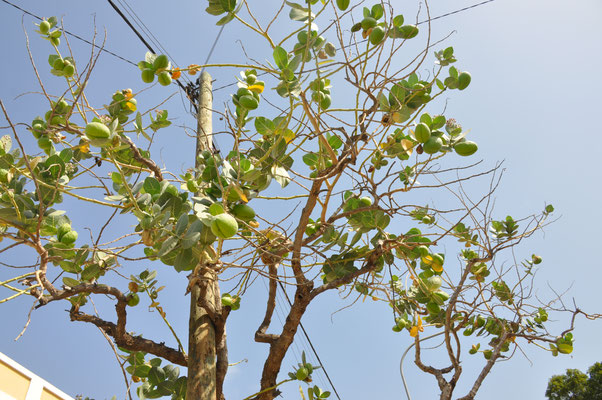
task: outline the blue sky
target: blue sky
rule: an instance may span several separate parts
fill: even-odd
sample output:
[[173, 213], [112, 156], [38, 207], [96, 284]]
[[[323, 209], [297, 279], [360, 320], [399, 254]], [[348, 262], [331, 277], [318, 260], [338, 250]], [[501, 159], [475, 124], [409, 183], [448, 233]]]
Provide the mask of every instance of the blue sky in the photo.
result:
[[[536, 251], [545, 260], [538, 274], [538, 297], [551, 298], [551, 287], [561, 292], [569, 290], [565, 298], [589, 312], [600, 312], [599, 290], [600, 262], [597, 249], [602, 212], [599, 206], [602, 151], [597, 123], [600, 112], [602, 84], [598, 71], [602, 61], [602, 3], [594, 0], [576, 2], [499, 0], [432, 22], [434, 38], [454, 32], [444, 44], [454, 46], [461, 68], [471, 72], [473, 79], [469, 90], [449, 96], [446, 113], [470, 129], [486, 167], [504, 159], [505, 176], [496, 196], [496, 209], [500, 214], [525, 215], [541, 210], [546, 203], [553, 203], [560, 218], [517, 250], [519, 258]], [[54, 304], [33, 312], [29, 329], [18, 342], [13, 341], [24, 325], [31, 303], [29, 299], [21, 298], [0, 306], [0, 315], [5, 325], [0, 331], [0, 350], [69, 394], [82, 394], [99, 399], [124, 396], [123, 381], [108, 345], [96, 328], [69, 321], [66, 304]], [[391, 399], [404, 398], [398, 370], [400, 356], [410, 343], [408, 335], [391, 333], [391, 316], [385, 307], [365, 301], [331, 315], [347, 304], [330, 293], [313, 305], [303, 321], [341, 396], [345, 400], [373, 398]], [[575, 351], [571, 355], [553, 358], [549, 353], [525, 346], [526, 357], [517, 353], [513, 359], [495, 366], [477, 399], [543, 399], [548, 377], [570, 368], [584, 369], [602, 358], [599, 342], [602, 323], [577, 319]], [[0, 95], [14, 121], [29, 122], [46, 109], [38, 94], [39, 90], [26, 52], [23, 26], [28, 32], [36, 63], [45, 69], [48, 46], [33, 33], [33, 19], [0, 2], [0, 34], [4, 39]], [[214, 19], [204, 13], [206, 1], [180, 1], [174, 6], [165, 2], [132, 0], [128, 2], [179, 65], [202, 64], [217, 33]], [[68, 30], [90, 39], [94, 19], [100, 36], [107, 32], [106, 48], [137, 63], [147, 51], [106, 2], [56, 1], [18, 1], [19, 5], [38, 15], [62, 17]], [[248, 360], [232, 368], [225, 387], [229, 399], [241, 399], [255, 391], [267, 346], [252, 342], [252, 335], [262, 317], [265, 288], [259, 281], [253, 288], [245, 305], [229, 320], [230, 362]], [[139, 104], [151, 108], [170, 93], [176, 94], [166, 105], [175, 124], [158, 138], [153, 154], [173, 171], [185, 170], [193, 160], [191, 141], [174, 125], [195, 125], [174, 85], [168, 89], [155, 88], [138, 96]], [[124, 88], [143, 89], [137, 68], [105, 54], [98, 64], [87, 92], [96, 104], [107, 103], [113, 91]], [[211, 62], [243, 61], [240, 39], [251, 56], [265, 60], [271, 53], [236, 22], [226, 25]], [[184, 337], [189, 299], [182, 297], [186, 277], [162, 268], [159, 276], [171, 283], [160, 297], [174, 326]], [[435, 398], [436, 382], [429, 376], [422, 375], [409, 360], [404, 365], [414, 399]], [[154, 338], [170, 338], [156, 315], [141, 312], [129, 319], [128, 328], [139, 332], [151, 330]], [[429, 3], [432, 15], [439, 15], [476, 3], [464, 0], [451, 2], [435, 1]], [[212, 70], [215, 88], [233, 82], [238, 69]], [[92, 216], [82, 209], [71, 217], [80, 220], [80, 236], [85, 225], [94, 228], [103, 216]], [[282, 368], [284, 372], [307, 346], [299, 336]], [[415, 2], [404, 2], [395, 9], [408, 17], [417, 11]], [[230, 91], [224, 89], [215, 93], [216, 108], [229, 100]], [[89, 46], [72, 40], [73, 50], [83, 58], [89, 53]], [[24, 252], [7, 261], [22, 264], [33, 261]], [[482, 360], [465, 360], [464, 370], [474, 372]], [[299, 398], [296, 385], [288, 384], [286, 399]], [[58, 82], [45, 72], [45, 83], [52, 87]], [[110, 306], [99, 299], [98, 307], [111, 313]], [[13, 274], [0, 268], [0, 279]], [[316, 383], [322, 386], [323, 376], [316, 376]], [[136, 268], [160, 267], [140, 264]]]

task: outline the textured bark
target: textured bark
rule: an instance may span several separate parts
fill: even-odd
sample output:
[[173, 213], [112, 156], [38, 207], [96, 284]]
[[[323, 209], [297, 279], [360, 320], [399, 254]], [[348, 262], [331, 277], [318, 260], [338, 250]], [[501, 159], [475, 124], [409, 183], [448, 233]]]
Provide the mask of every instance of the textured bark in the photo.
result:
[[[183, 353], [167, 346], [163, 343], [158, 343], [142, 337], [130, 335], [120, 328], [120, 323], [117, 324], [109, 322], [95, 316], [82, 313], [73, 308], [70, 313], [71, 320], [91, 323], [102, 329], [105, 333], [113, 338], [118, 346], [131, 351], [142, 351], [165, 359], [172, 363], [182, 366], [187, 366], [187, 360]], [[123, 326], [126, 326], [124, 321]]]
[[269, 284], [269, 290], [265, 316], [255, 334], [255, 342], [272, 343], [278, 339], [278, 335], [268, 334], [266, 332], [271, 322], [271, 320], [276, 303], [277, 277], [277, 265], [275, 264], [268, 265], [270, 279]]
[[[261, 390], [275, 386], [278, 374], [284, 357], [288, 349], [292, 343], [302, 317], [305, 312], [307, 307], [311, 300], [310, 292], [313, 286], [311, 282], [306, 285], [297, 287], [293, 304], [285, 323], [282, 332], [276, 340], [271, 344], [269, 354], [264, 365], [261, 381]], [[270, 390], [258, 395], [257, 400], [273, 400], [276, 394], [276, 390]]]

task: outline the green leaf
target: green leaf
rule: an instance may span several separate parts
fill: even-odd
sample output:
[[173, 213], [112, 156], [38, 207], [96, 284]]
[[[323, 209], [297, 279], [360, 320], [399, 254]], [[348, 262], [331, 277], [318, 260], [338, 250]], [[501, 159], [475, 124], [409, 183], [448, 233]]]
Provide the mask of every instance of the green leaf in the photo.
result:
[[288, 69], [293, 72], [298, 68], [302, 60], [302, 56], [300, 55], [296, 55], [290, 60], [288, 65]]
[[303, 155], [302, 159], [305, 164], [309, 166], [315, 166], [318, 162], [319, 161], [319, 157], [317, 154], [312, 152], [313, 153], [307, 153], [304, 155]]
[[55, 154], [48, 158], [44, 164], [48, 168], [47, 172], [48, 171], [53, 179], [57, 179], [64, 173], [65, 169], [65, 163], [59, 155]]
[[381, 18], [384, 14], [384, 10], [381, 4], [379, 3], [378, 3], [373, 6], [372, 5], [371, 14], [372, 18], [376, 19], [377, 20]]
[[80, 284], [81, 283], [77, 280], [69, 277], [64, 277], [62, 280], [64, 284], [65, 285], [69, 287], [74, 287]]
[[226, 24], [233, 20], [236, 14], [233, 12], [229, 13], [227, 15], [216, 22], [216, 25], [221, 26]]
[[178, 253], [176, 257], [174, 262], [174, 266], [175, 270], [179, 272], [183, 271], [192, 270], [197, 262], [197, 258], [193, 256], [193, 252], [191, 248], [187, 248], [189, 249], [184, 249]]
[[100, 266], [97, 264], [91, 264], [85, 268], [81, 274], [81, 277], [82, 281], [89, 281], [100, 276], [100, 271], [101, 273]]
[[430, 126], [432, 130], [440, 129], [441, 128], [445, 125], [446, 121], [446, 120], [445, 116], [441, 115], [438, 115], [433, 118], [431, 126]]
[[54, 63], [57, 59], [61, 58], [60, 56], [55, 54], [50, 54], [48, 58], [48, 63], [52, 68]]
[[59, 264], [60, 266], [65, 272], [72, 273], [76, 274], [81, 272], [81, 267], [77, 264], [73, 262], [69, 261], [61, 261]]
[[203, 227], [203, 223], [199, 219], [195, 219], [191, 224], [182, 241], [182, 249], [186, 249], [190, 248], [196, 244], [200, 238]]
[[308, 8], [305, 7], [299, 4], [289, 1], [285, 1], [286, 4], [295, 9], [301, 10], [304, 11], [308, 11]]
[[315, 16], [312, 12], [311, 14], [308, 9], [298, 8], [291, 8], [291, 10], [289, 13], [289, 18], [294, 21], [304, 22], [310, 18], [310, 13], [311, 15], [312, 20], [313, 20]]
[[237, 0], [220, 0], [220, 3], [224, 11], [225, 10], [227, 12], [231, 12], [235, 10], [236, 6]]
[[[151, 367], [159, 367], [161, 365], [162, 361], [162, 359], [158, 358], [154, 358], [149, 361]], [[150, 372], [150, 367], [149, 370]]]
[[156, 178], [152, 177], [147, 177], [144, 182], [143, 189], [144, 187], [145, 192], [152, 195], [155, 194], [159, 194], [161, 191], [161, 186], [159, 182]]
[[123, 182], [122, 176], [118, 171], [117, 173], [116, 171], [111, 173], [111, 179], [114, 183], [118, 184], [122, 184]]
[[458, 79], [459, 74], [456, 68], [452, 66], [452, 67], [449, 68], [449, 76], [455, 79]]
[[337, 0], [336, 2], [337, 6], [341, 11], [345, 11], [349, 6], [350, 2], [350, 0]]
[[329, 136], [327, 140], [331, 147], [336, 150], [337, 149], [339, 149], [342, 145], [343, 143], [339, 136], [333, 134]]
[[177, 235], [181, 235], [184, 231], [188, 225], [188, 215], [186, 214], [182, 214], [179, 218], [176, 224], [175, 230], [175, 234]]
[[218, 16], [224, 13], [225, 11], [219, 0], [214, 1], [210, 0], [209, 2], [209, 6], [205, 9], [206, 12], [211, 15]]
[[151, 370], [151, 366], [147, 365], [139, 365], [134, 367], [133, 370], [132, 375], [134, 375], [142, 378], [146, 378]]
[[187, 378], [186, 376], [182, 376], [178, 378], [174, 384], [173, 389], [174, 393], [172, 396], [172, 400], [181, 400], [185, 399], [186, 395], [187, 385]]
[[179, 376], [180, 371], [178, 367], [173, 365], [166, 365], [163, 369], [167, 378], [167, 380], [172, 381], [176, 381], [176, 380]]
[[281, 70], [285, 69], [288, 65], [288, 53], [282, 47], [278, 46], [276, 46], [273, 52], [273, 56], [276, 64], [280, 70]]
[[413, 38], [418, 35], [419, 31], [419, 30], [416, 26], [412, 25], [405, 25], [400, 28], [399, 27], [400, 37], [404, 39], [409, 39]]
[[59, 153], [59, 157], [62, 159], [64, 163], [66, 163], [70, 162], [73, 156], [73, 151], [69, 148], [65, 148]]
[[274, 134], [275, 127], [274, 122], [267, 118], [259, 116], [261, 117], [255, 117], [255, 123], [254, 121], [255, 128], [259, 134], [266, 136], [270, 136]]
[[382, 91], [378, 96], [380, 111], [389, 112], [390, 110], [390, 106], [386, 96]]
[[176, 248], [176, 247], [178, 243], [178, 238], [174, 237], [170, 237], [164, 241], [157, 255], [159, 258], [167, 254]]
[[165, 379], [165, 374], [164, 370], [160, 367], [152, 367], [148, 375], [148, 381], [153, 385], [158, 385], [164, 381]]

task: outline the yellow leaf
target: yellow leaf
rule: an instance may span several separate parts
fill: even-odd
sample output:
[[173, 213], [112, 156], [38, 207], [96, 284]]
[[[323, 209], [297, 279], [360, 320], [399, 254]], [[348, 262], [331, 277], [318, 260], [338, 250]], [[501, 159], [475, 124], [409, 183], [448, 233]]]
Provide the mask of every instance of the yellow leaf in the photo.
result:
[[288, 145], [296, 136], [295, 134], [292, 130], [288, 129], [286, 129], [282, 134], [282, 136], [285, 140]]
[[82, 153], [89, 153], [89, 150], [90, 146], [87, 142], [80, 145], [79, 148]]
[[416, 326], [412, 326], [412, 328], [410, 330], [410, 336], [412, 337], [416, 337], [418, 334], [418, 327]]
[[136, 111], [137, 107], [135, 106], [137, 105], [130, 101], [129, 101], [125, 103], [125, 108], [126, 108], [131, 111]]
[[238, 186], [234, 185], [233, 188], [237, 193], [242, 201], [246, 203], [248, 203], [248, 200], [245, 194], [244, 193]]
[[247, 89], [253, 92], [260, 94], [264, 91], [264, 85], [262, 84], [255, 84], [248, 86], [248, 88]]
[[30, 163], [30, 166], [32, 170], [35, 169], [38, 164], [42, 159], [42, 157], [38, 157], [40, 156], [32, 158], [29, 159]]
[[403, 147], [406, 152], [408, 156], [412, 156], [411, 155], [413, 151], [414, 143], [411, 141], [407, 139], [402, 139], [401, 142], [402, 147]]

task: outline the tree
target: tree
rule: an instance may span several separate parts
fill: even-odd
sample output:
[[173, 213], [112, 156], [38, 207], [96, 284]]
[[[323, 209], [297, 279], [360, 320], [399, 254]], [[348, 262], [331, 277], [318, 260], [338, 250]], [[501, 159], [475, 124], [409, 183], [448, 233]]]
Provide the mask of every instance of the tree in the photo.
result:
[[[113, 340], [133, 382], [142, 381], [136, 392], [142, 397], [183, 397], [220, 398], [227, 367], [226, 320], [240, 307], [248, 286], [258, 278], [269, 281], [265, 315], [253, 339], [270, 346], [257, 395], [258, 399], [273, 399], [280, 385], [293, 380], [309, 383], [315, 366], [305, 360], [282, 381], [281, 364], [313, 299], [328, 291], [379, 301], [392, 310], [394, 330], [414, 337], [415, 365], [436, 378], [443, 399], [450, 399], [463, 373], [460, 360], [466, 349], [485, 358], [481, 371], [464, 379], [472, 383], [462, 399], [473, 399], [495, 362], [512, 354], [521, 343], [547, 344], [553, 354], [572, 352], [574, 318], [559, 336], [550, 335], [545, 327], [552, 305], [533, 300], [534, 272], [542, 260], [536, 254], [508, 265], [504, 262], [513, 248], [544, 226], [553, 206], [525, 218], [502, 217], [491, 208], [492, 197], [500, 177], [499, 165], [481, 172], [477, 163], [457, 165], [479, 149], [453, 117], [427, 113], [444, 93], [468, 88], [472, 75], [455, 67], [456, 57], [452, 47], [435, 49], [436, 68], [421, 74], [433, 46], [428, 28], [426, 47], [404, 67], [394, 65], [395, 56], [419, 35], [419, 29], [381, 2], [362, 9], [345, 1], [303, 4], [285, 3], [274, 16], [299, 22], [292, 33], [276, 38], [269, 33], [273, 23], [260, 24], [246, 2], [209, 0], [208, 13], [224, 17], [217, 24], [238, 21], [267, 42], [271, 60], [234, 64], [193, 65], [181, 70], [172, 67], [166, 55], [148, 54], [139, 64], [143, 82], [167, 86], [184, 74], [212, 68], [236, 67], [241, 73], [237, 89], [223, 115], [219, 154], [206, 145], [189, 171], [180, 175], [161, 169], [145, 148], [156, 132], [171, 125], [167, 111], [137, 113], [136, 92], [117, 89], [106, 106], [87, 98], [85, 88], [100, 53], [93, 53], [87, 66], [66, 55], [55, 17], [39, 24], [39, 34], [51, 43], [54, 53], [47, 58], [51, 73], [65, 80], [65, 92], [52, 95], [41, 85], [50, 109], [27, 125], [40, 150], [26, 147], [25, 130], [10, 120], [7, 110], [2, 109], [13, 133], [2, 140], [2, 237], [13, 242], [1, 251], [29, 248], [39, 259], [32, 271], [4, 281], [5, 286], [20, 280], [25, 286], [13, 298], [29, 293], [40, 308], [57, 301], [70, 302], [70, 319], [96, 325]], [[147, 333], [136, 337], [127, 331], [126, 319], [144, 295], [151, 299], [151, 305], [169, 324], [159, 299], [161, 285], [156, 270], [130, 274], [129, 266], [139, 260], [154, 260], [191, 276], [187, 290], [192, 292], [190, 342], [187, 350], [174, 330], [175, 347]], [[94, 229], [90, 241], [80, 238], [74, 227], [86, 225], [57, 209], [65, 197], [73, 197], [84, 207], [106, 207], [116, 210], [105, 224]], [[295, 294], [282, 332], [269, 333], [279, 284]], [[422, 342], [435, 336], [443, 339], [443, 360], [436, 367], [424, 361]], [[115, 301], [116, 317], [93, 314], [89, 299], [103, 295]], [[450, 199], [431, 205], [420, 194], [426, 189], [451, 193]], [[176, 366], [198, 367], [201, 359], [211, 361], [211, 366], [181, 377]], [[121, 235], [115, 223], [117, 214], [135, 225], [134, 231]], [[192, 357], [194, 345], [209, 348], [217, 357]], [[271, 211], [287, 206], [294, 199], [299, 205], [277, 219]], [[484, 192], [473, 200], [466, 185], [474, 180]], [[321, 389], [309, 384], [307, 397], [329, 397]], [[191, 391], [202, 384], [210, 393], [202, 397]], [[206, 141], [208, 131], [198, 130], [199, 143]], [[321, 31], [315, 23], [329, 23], [329, 16], [336, 19]], [[196, 335], [196, 322], [208, 335]], [[110, 174], [109, 183], [95, 168]], [[441, 249], [458, 247], [458, 251], [443, 253]], [[264, 91], [266, 84], [275, 85], [274, 91]], [[208, 107], [198, 103], [199, 114]], [[426, 328], [435, 335], [422, 336]], [[464, 339], [474, 334], [481, 340]], [[562, 309], [577, 315], [582, 311]]]
[[546, 392], [546, 396], [551, 400], [575, 400], [598, 399], [602, 398], [602, 363], [596, 363], [588, 369], [589, 376], [576, 369], [568, 369], [564, 375], [556, 375], [550, 378]]

